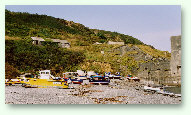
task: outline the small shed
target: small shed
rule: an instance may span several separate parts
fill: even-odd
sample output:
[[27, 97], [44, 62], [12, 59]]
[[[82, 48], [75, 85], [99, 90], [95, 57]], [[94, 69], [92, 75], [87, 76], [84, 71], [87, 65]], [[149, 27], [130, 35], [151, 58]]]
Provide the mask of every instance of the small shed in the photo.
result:
[[35, 45], [42, 45], [42, 42], [46, 41], [42, 38], [38, 37], [31, 37], [33, 41], [31, 42]]
[[66, 40], [60, 40], [61, 46], [63, 48], [70, 48], [70, 43]]

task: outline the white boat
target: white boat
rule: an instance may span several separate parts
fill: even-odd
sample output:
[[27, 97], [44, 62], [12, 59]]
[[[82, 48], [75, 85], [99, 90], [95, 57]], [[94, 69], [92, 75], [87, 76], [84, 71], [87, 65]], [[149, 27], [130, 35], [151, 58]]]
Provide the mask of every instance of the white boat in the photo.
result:
[[109, 73], [105, 72], [105, 77], [108, 77], [110, 79], [121, 79], [122, 76], [121, 76], [119, 72], [117, 72], [117, 75], [111, 74], [111, 72], [107, 72]]
[[160, 88], [155, 88], [147, 86], [144, 86], [144, 91], [153, 91], [160, 92]]

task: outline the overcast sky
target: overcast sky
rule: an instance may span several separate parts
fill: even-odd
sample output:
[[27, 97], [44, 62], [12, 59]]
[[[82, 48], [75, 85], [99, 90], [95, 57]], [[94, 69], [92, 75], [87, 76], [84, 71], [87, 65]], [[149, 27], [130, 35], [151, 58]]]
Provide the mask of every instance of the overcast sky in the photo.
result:
[[125, 5], [123, 6], [119, 5], [115, 6], [115, 5], [110, 6], [100, 5], [86, 6], [56, 5], [48, 5], [50, 6], [44, 5], [7, 5], [6, 9], [17, 12], [27, 12], [31, 13], [44, 14], [58, 18], [62, 18], [63, 19], [80, 23], [92, 29], [98, 29], [117, 32], [129, 35], [134, 37], [140, 40], [145, 43], [153, 46], [158, 49], [165, 51], [170, 51], [170, 36], [181, 35], [181, 6], [177, 5], [139, 5]]

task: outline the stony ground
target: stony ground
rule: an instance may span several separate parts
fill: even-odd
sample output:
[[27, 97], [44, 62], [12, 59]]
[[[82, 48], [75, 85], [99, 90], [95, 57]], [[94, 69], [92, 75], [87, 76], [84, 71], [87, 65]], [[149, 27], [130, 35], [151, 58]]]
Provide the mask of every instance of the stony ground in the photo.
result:
[[111, 85], [84, 85], [86, 86], [78, 85], [74, 85], [75, 89], [69, 89], [47, 88], [26, 88], [19, 86], [6, 86], [5, 91], [5, 103], [8, 104], [180, 104], [181, 102], [181, 97], [175, 98], [176, 97], [164, 96], [162, 94], [158, 94], [149, 92], [145, 92], [141, 89], [140, 84], [140, 83], [125, 82], [121, 80], [114, 80], [109, 84]]

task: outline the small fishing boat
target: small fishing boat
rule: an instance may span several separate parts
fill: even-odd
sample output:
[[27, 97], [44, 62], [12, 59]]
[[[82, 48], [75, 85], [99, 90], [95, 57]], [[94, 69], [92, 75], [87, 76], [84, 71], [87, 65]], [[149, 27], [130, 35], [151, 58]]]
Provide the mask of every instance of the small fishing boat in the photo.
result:
[[8, 79], [5, 79], [5, 86], [10, 86], [14, 83], [10, 80]]
[[69, 84], [70, 82], [68, 82], [70, 80], [71, 82], [71, 83], [75, 84], [80, 84], [84, 81], [82, 79], [72, 78], [68, 78], [64, 80], [66, 80]]
[[64, 88], [68, 88], [68, 86], [67, 82], [59, 77], [54, 77], [54, 76], [50, 74], [50, 70], [43, 70], [38, 72], [40, 73], [38, 78], [28, 79], [26, 80], [28, 81], [24, 81], [26, 89], [27, 88], [46, 88], [53, 87]]
[[162, 90], [159, 88], [154, 88], [150, 86], [144, 86], [144, 91], [148, 91], [146, 92], [151, 91], [160, 92]]
[[99, 84], [104, 85], [108, 85], [110, 82], [110, 80], [104, 76], [96, 75], [98, 76], [91, 76], [89, 80], [90, 84], [99, 85]]
[[63, 73], [64, 78], [63, 78], [67, 83], [69, 79], [70, 82], [71, 80], [71, 83], [75, 84], [79, 84], [83, 83], [83, 80], [87, 80], [86, 72], [81, 70], [77, 70], [77, 72], [67, 72]]
[[121, 76], [119, 72], [118, 72], [115, 74], [111, 74], [111, 72], [105, 72], [105, 77], [108, 77], [110, 79], [121, 79], [122, 76]]
[[21, 83], [22, 82], [18, 79], [5, 79], [5, 85], [7, 86], [16, 85], [20, 85]]
[[127, 75], [127, 78], [130, 82], [131, 80], [136, 82], [136, 81], [140, 82], [140, 79], [139, 78], [134, 76], [134, 77], [131, 75]]
[[87, 77], [85, 76], [76, 76], [78, 77], [72, 76], [74, 77], [64, 78], [64, 80], [68, 82], [68, 80], [72, 81], [70, 82], [74, 84], [79, 84], [83, 83], [83, 80], [87, 80]]
[[25, 82], [29, 82], [27, 81], [34, 79], [34, 75], [33, 75], [31, 73], [27, 73], [23, 74], [16, 78], [19, 79], [22, 86], [25, 86], [26, 85]]

